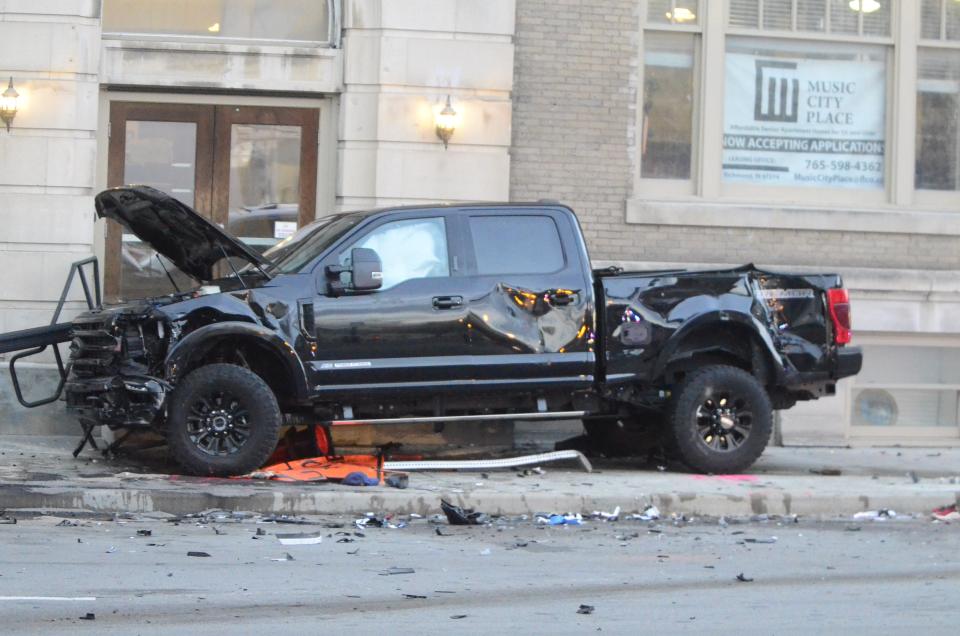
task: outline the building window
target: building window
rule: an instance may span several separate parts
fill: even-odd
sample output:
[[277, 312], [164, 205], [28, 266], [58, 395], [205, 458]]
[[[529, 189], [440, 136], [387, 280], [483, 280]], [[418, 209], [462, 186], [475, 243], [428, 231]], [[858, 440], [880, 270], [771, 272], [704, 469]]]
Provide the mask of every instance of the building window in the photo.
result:
[[643, 75], [641, 113], [639, 130], [640, 176], [644, 179], [652, 179], [662, 183], [668, 180], [691, 183], [696, 135], [694, 120], [699, 91], [698, 82], [698, 56], [701, 24], [700, 3], [695, 0], [649, 0], [646, 4], [643, 38]]
[[641, 139], [641, 173], [644, 178], [691, 179], [694, 95], [694, 37], [688, 34], [653, 32], [644, 35], [644, 94]]
[[915, 181], [916, 189], [955, 191], [960, 189], [960, 105], [960, 50], [921, 48], [918, 53], [916, 144]]
[[826, 33], [830, 34], [885, 37], [890, 35], [891, 17], [890, 2], [886, 0], [730, 0], [729, 23], [730, 28], [791, 31], [801, 33]]
[[954, 41], [960, 40], [960, 3], [955, 0], [922, 0], [921, 11], [921, 38], [927, 40]]
[[790, 40], [766, 40], [730, 37], [727, 42], [723, 150], [723, 181], [795, 187], [881, 189], [884, 184], [886, 73], [886, 51], [883, 47]]
[[103, 32], [108, 35], [164, 36], [225, 40], [258, 41], [288, 41], [318, 43], [330, 41], [330, 3], [325, 0], [285, 0], [278, 2], [271, 0], [165, 0], [161, 2], [146, 2], [142, 0], [103, 0]]
[[960, 392], [960, 349], [953, 347], [870, 345], [864, 347], [864, 365], [861, 373], [856, 376], [852, 394], [851, 426], [876, 428], [893, 427], [928, 428], [943, 435], [952, 437], [958, 434], [958, 396]]

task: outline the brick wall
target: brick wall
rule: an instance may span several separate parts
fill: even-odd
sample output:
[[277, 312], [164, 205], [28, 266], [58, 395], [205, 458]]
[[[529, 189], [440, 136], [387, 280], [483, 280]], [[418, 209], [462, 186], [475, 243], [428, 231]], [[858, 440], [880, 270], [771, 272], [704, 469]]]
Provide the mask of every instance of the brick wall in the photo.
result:
[[[633, 195], [635, 98], [637, 86], [638, 0], [517, 0], [512, 159], [510, 190], [511, 200], [559, 199], [577, 209], [594, 259], [683, 262], [792, 264], [828, 267], [863, 267], [927, 269], [960, 269], [960, 237], [928, 235], [639, 225], [626, 223], [625, 201]], [[730, 205], [729, 214], [736, 214], [736, 205]]]

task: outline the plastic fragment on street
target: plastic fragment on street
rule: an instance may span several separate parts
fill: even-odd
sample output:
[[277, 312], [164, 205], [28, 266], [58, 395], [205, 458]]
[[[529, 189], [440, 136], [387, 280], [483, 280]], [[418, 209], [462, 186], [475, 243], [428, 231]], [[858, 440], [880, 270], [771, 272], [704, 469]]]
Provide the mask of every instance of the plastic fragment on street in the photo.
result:
[[582, 525], [583, 521], [582, 515], [578, 513], [575, 514], [571, 513], [561, 514], [553, 513], [555, 514], [543, 515], [538, 515], [536, 518], [536, 524], [555, 526], [564, 525]]
[[189, 551], [186, 556], [193, 557], [211, 557], [210, 553], [199, 551]]
[[465, 509], [441, 499], [441, 508], [450, 525], [482, 525], [488, 521], [488, 516], [484, 513], [475, 511], [472, 509]]
[[595, 611], [595, 607], [591, 605], [581, 604], [577, 610], [577, 614], [587, 615], [591, 614]]
[[587, 472], [592, 472], [592, 466], [588, 459], [578, 450], [563, 450], [510, 458], [475, 460], [434, 460], [412, 461], [386, 461], [383, 465], [385, 470], [413, 471], [418, 470], [482, 470], [504, 468], [513, 468], [549, 462], [567, 460], [577, 460], [583, 469]]
[[317, 532], [315, 533], [277, 533], [276, 537], [282, 545], [312, 545], [321, 543], [323, 538], [322, 533]]
[[886, 509], [881, 509], [877, 510], [864, 511], [853, 514], [853, 518], [856, 520], [866, 520], [883, 521], [883, 520], [895, 518], [897, 514], [894, 510]]
[[661, 517], [661, 512], [655, 505], [649, 504], [641, 512], [629, 515], [626, 519], [641, 521], [648, 521], [659, 520]]
[[414, 568], [403, 567], [399, 567], [393, 566], [379, 573], [382, 576], [397, 575], [410, 574], [414, 574], [415, 572]]
[[591, 517], [595, 519], [602, 519], [603, 521], [610, 522], [617, 521], [619, 518], [621, 510], [621, 506], [616, 506], [612, 512], [596, 511], [592, 513]]
[[753, 578], [747, 577], [744, 573], [740, 572], [736, 577], [737, 582], [753, 582], [754, 580]]
[[955, 503], [953, 504], [934, 509], [931, 513], [934, 519], [942, 521], [949, 521], [960, 520], [960, 511], [958, 511], [958, 505]]

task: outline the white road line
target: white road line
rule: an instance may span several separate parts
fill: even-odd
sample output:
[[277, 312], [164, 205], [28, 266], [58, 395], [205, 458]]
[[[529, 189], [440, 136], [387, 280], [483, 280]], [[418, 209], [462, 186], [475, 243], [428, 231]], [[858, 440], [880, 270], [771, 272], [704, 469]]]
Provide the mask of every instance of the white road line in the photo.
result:
[[0, 601], [95, 601], [97, 597], [64, 597], [42, 596], [0, 596]]

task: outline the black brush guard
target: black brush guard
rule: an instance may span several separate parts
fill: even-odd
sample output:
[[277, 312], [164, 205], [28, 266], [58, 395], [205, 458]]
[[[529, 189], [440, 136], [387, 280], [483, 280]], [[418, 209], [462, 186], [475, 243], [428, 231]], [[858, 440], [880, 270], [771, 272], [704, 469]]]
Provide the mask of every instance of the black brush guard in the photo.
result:
[[[72, 323], [58, 323], [63, 308], [75, 279], [79, 279], [88, 309], [93, 310], [102, 306], [99, 276], [99, 264], [95, 256], [72, 263], [71, 267], [50, 324], [46, 326], [0, 334], [0, 354], [18, 352], [11, 357], [9, 364], [10, 376], [17, 399], [25, 408], [32, 408], [51, 403], [59, 399], [63, 391], [70, 369], [69, 364], [65, 366], [59, 348], [59, 344], [71, 341]], [[23, 359], [41, 353], [52, 346], [60, 378], [55, 394], [46, 398], [30, 401], [24, 398], [15, 363]], [[92, 269], [92, 294], [91, 284], [88, 280], [85, 268]]]

